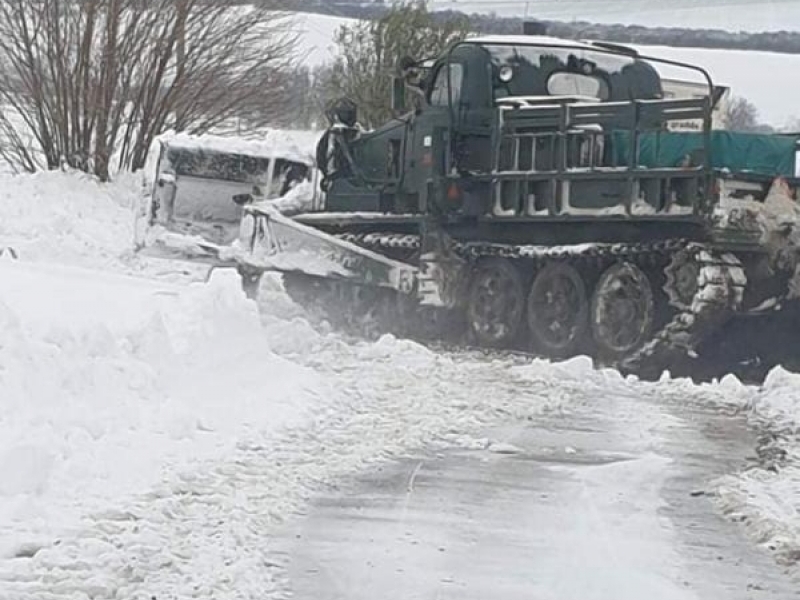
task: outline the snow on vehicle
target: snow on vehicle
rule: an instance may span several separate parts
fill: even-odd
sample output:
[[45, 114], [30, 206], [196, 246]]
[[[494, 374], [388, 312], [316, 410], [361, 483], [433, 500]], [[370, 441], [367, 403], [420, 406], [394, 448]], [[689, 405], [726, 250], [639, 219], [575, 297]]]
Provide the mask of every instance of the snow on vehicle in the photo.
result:
[[[732, 160], [711, 128], [715, 86], [703, 68], [643, 56], [625, 47], [594, 42], [572, 42], [540, 35], [475, 37], [454, 45], [428, 68], [406, 60], [393, 89], [393, 102], [400, 109], [410, 89], [414, 104], [410, 111], [372, 132], [358, 128], [355, 107], [344, 101], [330, 111], [331, 127], [320, 141], [318, 156], [326, 193], [324, 209], [288, 217], [257, 203], [245, 207], [236, 259], [253, 271], [282, 271], [288, 292], [302, 302], [346, 312], [353, 318], [372, 317], [383, 326], [494, 347], [531, 349], [553, 358], [585, 353], [602, 362], [642, 373], [670, 368], [699, 351], [716, 352], [725, 342], [719, 336], [737, 317], [787, 307], [798, 262], [797, 209], [793, 199], [794, 172], [750, 198], [722, 197], [719, 181], [732, 175], [718, 159]], [[706, 84], [707, 93], [700, 98], [664, 99], [658, 64], [694, 71]], [[700, 121], [700, 133], [674, 132], [671, 122]], [[797, 140], [790, 141], [791, 162]]]
[[159, 139], [153, 153], [153, 163], [146, 168], [144, 201], [137, 229], [137, 247], [142, 251], [160, 256], [206, 260], [213, 263], [218, 262], [218, 250], [236, 240], [242, 215], [242, 206], [231, 202], [232, 197], [244, 194], [271, 201], [313, 194], [315, 173], [312, 148], [318, 136], [313, 132], [270, 130], [263, 138], [256, 140], [216, 136], [167, 135]]

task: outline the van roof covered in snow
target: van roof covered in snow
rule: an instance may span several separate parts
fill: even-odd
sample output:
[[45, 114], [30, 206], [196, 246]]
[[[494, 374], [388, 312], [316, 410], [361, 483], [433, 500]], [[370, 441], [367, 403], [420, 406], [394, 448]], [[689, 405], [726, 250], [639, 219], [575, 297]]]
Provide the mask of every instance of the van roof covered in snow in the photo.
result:
[[162, 136], [159, 140], [162, 144], [174, 148], [250, 156], [261, 158], [273, 158], [302, 163], [310, 166], [314, 164], [314, 152], [320, 133], [311, 131], [277, 130], [269, 130], [265, 135], [258, 138], [250, 139], [232, 136], [174, 134]]

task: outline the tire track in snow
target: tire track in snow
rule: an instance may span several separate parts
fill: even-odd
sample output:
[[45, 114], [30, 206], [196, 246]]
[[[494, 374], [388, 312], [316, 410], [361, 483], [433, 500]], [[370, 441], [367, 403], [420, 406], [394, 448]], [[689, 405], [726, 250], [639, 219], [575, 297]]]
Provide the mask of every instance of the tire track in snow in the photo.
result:
[[283, 296], [273, 295], [274, 304], [264, 317], [265, 332], [273, 350], [315, 371], [328, 386], [317, 399], [317, 409], [306, 423], [278, 434], [253, 435], [240, 443], [232, 459], [223, 463], [205, 462], [166, 477], [160, 485], [127, 505], [86, 516], [83, 527], [24, 558], [0, 563], [0, 597], [17, 600], [63, 598], [125, 598], [130, 600], [199, 597], [220, 599], [281, 597], [285, 592], [280, 561], [270, 552], [269, 533], [281, 522], [302, 511], [309, 498], [324, 486], [336, 485], [354, 474], [429, 444], [442, 446], [475, 444], [473, 435], [494, 424], [534, 419], [544, 411], [557, 411], [576, 404], [601, 403], [608, 394], [640, 395], [655, 388], [685, 400], [688, 388], [631, 383], [612, 372], [595, 372], [583, 358], [556, 366], [538, 361], [522, 365], [513, 358], [480, 359], [454, 354], [437, 354], [412, 342], [385, 337], [374, 343], [346, 340], [337, 334], [321, 333], [309, 326]]
[[[300, 509], [314, 491], [382, 461], [408, 452], [429, 442], [450, 444], [496, 420], [534, 417], [538, 412], [574, 400], [577, 390], [554, 384], [543, 377], [540, 382], [521, 381], [509, 372], [509, 362], [460, 360], [436, 354], [412, 343], [385, 338], [377, 343], [347, 343], [335, 335], [317, 335], [308, 330], [303, 364], [313, 367], [330, 386], [313, 419], [304, 426], [240, 444], [233, 459], [223, 464], [198, 463], [189, 471], [170, 475], [159, 487], [138, 497], [132, 504], [87, 516], [83, 528], [32, 553], [32, 557], [6, 561], [0, 568], [0, 596], [22, 600], [32, 598], [177, 598], [195, 596], [221, 598], [261, 598], [280, 593], [280, 574], [271, 557], [268, 536], [272, 527]], [[289, 327], [299, 334], [303, 328], [278, 320], [266, 333], [274, 336]]]

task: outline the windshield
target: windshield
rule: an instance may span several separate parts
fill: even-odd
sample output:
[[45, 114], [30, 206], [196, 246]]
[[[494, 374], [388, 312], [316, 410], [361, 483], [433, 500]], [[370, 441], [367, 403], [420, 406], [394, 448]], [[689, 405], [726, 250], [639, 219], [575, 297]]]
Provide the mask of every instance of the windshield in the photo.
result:
[[249, 156], [229, 153], [221, 153], [199, 149], [185, 149], [178, 147], [169, 149], [167, 155], [169, 161], [177, 175], [190, 176], [201, 178], [214, 179], [229, 181], [253, 183], [264, 180], [269, 168], [269, 158]]
[[497, 44], [483, 46], [490, 56], [493, 73], [493, 90], [495, 98], [519, 96], [577, 96], [588, 97], [603, 101], [637, 98], [659, 98], [663, 95], [658, 75], [650, 65], [630, 57], [588, 50], [553, 47]]

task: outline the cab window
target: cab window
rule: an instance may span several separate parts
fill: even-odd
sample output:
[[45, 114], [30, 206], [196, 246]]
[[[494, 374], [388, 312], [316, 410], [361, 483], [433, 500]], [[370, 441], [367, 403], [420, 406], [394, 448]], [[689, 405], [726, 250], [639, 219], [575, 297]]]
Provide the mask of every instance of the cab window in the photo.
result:
[[600, 100], [607, 100], [610, 94], [607, 83], [598, 76], [566, 71], [559, 71], [553, 73], [547, 80], [547, 90], [550, 95], [563, 96], [576, 95], [596, 98]]
[[451, 63], [448, 70], [447, 64], [440, 67], [436, 75], [430, 94], [430, 104], [437, 106], [448, 106], [448, 89], [447, 76], [449, 71], [450, 77], [451, 97], [454, 104], [459, 102], [463, 79], [463, 65], [456, 63]]

